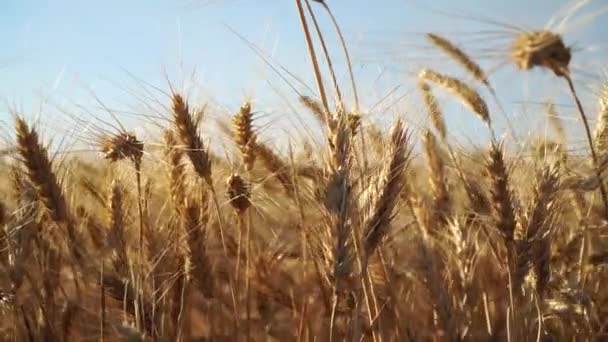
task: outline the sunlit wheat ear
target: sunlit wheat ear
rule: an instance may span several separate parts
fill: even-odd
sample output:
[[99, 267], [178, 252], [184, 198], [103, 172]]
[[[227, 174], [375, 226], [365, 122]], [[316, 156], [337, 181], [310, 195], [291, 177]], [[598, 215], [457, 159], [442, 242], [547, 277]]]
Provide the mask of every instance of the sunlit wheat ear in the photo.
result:
[[114, 161], [128, 159], [137, 164], [140, 164], [143, 156], [144, 146], [143, 142], [139, 141], [135, 135], [129, 133], [121, 132], [111, 136], [104, 136], [99, 138], [100, 149], [104, 155], [104, 158]]
[[227, 191], [228, 196], [230, 200], [230, 203], [234, 209], [240, 213], [244, 213], [251, 205], [250, 199], [250, 186], [240, 175], [236, 174], [232, 174], [226, 181]]
[[547, 68], [551, 70], [558, 76], [566, 76], [569, 72], [569, 65], [571, 58], [571, 53], [570, 48], [566, 46], [559, 34], [544, 30], [520, 33], [511, 46], [511, 51], [510, 58], [520, 70], [529, 70], [535, 67]]
[[410, 153], [407, 130], [403, 126], [403, 122], [400, 120], [395, 123], [390, 136], [390, 152], [380, 178], [378, 187], [379, 191], [372, 199], [370, 215], [365, 219], [364, 226], [364, 247], [367, 256], [370, 256], [379, 245], [383, 238], [388, 232], [392, 220], [394, 216], [393, 212], [396, 205], [403, 186], [404, 176]]
[[599, 110], [598, 112], [594, 135], [594, 140], [596, 145], [597, 151], [600, 156], [605, 156], [608, 152], [608, 83], [603, 85], [598, 101], [599, 103]]
[[252, 171], [256, 156], [254, 148], [257, 139], [253, 126], [253, 115], [250, 102], [246, 102], [241, 107], [239, 111], [232, 119], [235, 142], [240, 149], [242, 161], [246, 171]]
[[69, 222], [69, 215], [65, 198], [55, 174], [46, 149], [40, 141], [38, 134], [34, 128], [30, 128], [22, 118], [16, 117], [16, 125], [17, 149], [21, 161], [25, 167], [29, 180], [36, 189], [39, 198], [48, 211], [52, 219], [57, 222]]
[[490, 85], [488, 78], [484, 71], [482, 69], [474, 60], [458, 47], [447, 39], [436, 34], [432, 33], [426, 35], [430, 42], [436, 46], [458, 63], [466, 70], [477, 80], [489, 87]]
[[198, 128], [191, 114], [187, 103], [180, 94], [174, 94], [172, 98], [172, 106], [174, 129], [176, 133], [178, 141], [183, 145], [196, 173], [209, 185], [212, 185], [211, 161], [208, 153], [198, 132]]
[[427, 159], [427, 165], [429, 172], [429, 180], [432, 197], [432, 211], [435, 219], [439, 222], [446, 223], [445, 219], [447, 218], [450, 202], [447, 185], [445, 179], [444, 163], [440, 156], [436, 140], [434, 135], [430, 131], [426, 130], [424, 133], [423, 138], [425, 152]]
[[426, 81], [437, 85], [460, 99], [462, 103], [466, 106], [484, 122], [489, 126], [491, 125], [487, 104], [477, 92], [464, 82], [456, 78], [441, 74], [431, 70], [424, 69], [419, 72], [418, 76], [419, 80]]
[[418, 83], [418, 86], [421, 91], [423, 95], [424, 103], [433, 125], [435, 129], [439, 134], [442, 140], [445, 140], [447, 136], [447, 131], [442, 112], [440, 108], [436, 98], [433, 93], [429, 85], [421, 79]]

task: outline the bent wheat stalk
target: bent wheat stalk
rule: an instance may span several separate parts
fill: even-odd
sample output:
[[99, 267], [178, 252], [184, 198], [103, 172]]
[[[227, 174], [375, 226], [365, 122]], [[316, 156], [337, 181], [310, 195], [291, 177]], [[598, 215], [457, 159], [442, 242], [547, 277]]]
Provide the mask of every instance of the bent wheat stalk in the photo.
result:
[[592, 135], [584, 110], [576, 91], [570, 73], [569, 64], [572, 57], [571, 49], [565, 43], [560, 35], [547, 30], [540, 30], [536, 31], [525, 32], [518, 35], [512, 45], [510, 58], [520, 70], [529, 70], [535, 67], [545, 68], [551, 70], [558, 77], [562, 77], [566, 80], [570, 92], [573, 97], [584, 128], [596, 176], [600, 184], [599, 189], [604, 208], [604, 218], [608, 220], [608, 195], [604, 184], [601, 180], [601, 173], [598, 156], [596, 152]]

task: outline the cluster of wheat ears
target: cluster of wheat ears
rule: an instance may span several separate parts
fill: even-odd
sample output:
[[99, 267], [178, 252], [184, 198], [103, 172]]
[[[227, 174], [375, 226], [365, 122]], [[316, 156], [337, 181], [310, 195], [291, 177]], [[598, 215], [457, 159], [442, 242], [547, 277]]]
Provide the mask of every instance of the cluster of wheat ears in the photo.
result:
[[[2, 340], [33, 341], [43, 340], [264, 341], [430, 341], [493, 340], [520, 341], [604, 340], [608, 338], [608, 292], [601, 287], [606, 282], [608, 206], [602, 173], [608, 159], [608, 88], [602, 93], [596, 131], [592, 133], [569, 76], [570, 50], [558, 35], [548, 31], [524, 32], [514, 38], [510, 59], [519, 69], [544, 68], [566, 83], [578, 106], [588, 140], [588, 154], [569, 155], [563, 128], [554, 120], [558, 141], [544, 141], [534, 158], [514, 159], [496, 136], [487, 104], [472, 84], [477, 81], [494, 94], [489, 78], [474, 60], [449, 40], [436, 34], [427, 34], [431, 43], [470, 73], [471, 83], [427, 68], [418, 73], [418, 85], [430, 118], [429, 127], [417, 135], [399, 119], [385, 135], [365, 121], [365, 116], [338, 100], [334, 110], [329, 107], [303, 3], [308, 7], [318, 34], [318, 25], [308, 2], [296, 0], [319, 91], [319, 99], [301, 96], [301, 103], [322, 124], [326, 139], [321, 149], [298, 148], [283, 156], [259, 138], [251, 102], [244, 103], [226, 130], [237, 148], [238, 168], [211, 152], [199, 130], [203, 115], [192, 110], [184, 96], [171, 90], [171, 126], [165, 129], [162, 155], [152, 157], [144, 142], [125, 130], [99, 136], [99, 149], [106, 159], [103, 163], [78, 158], [56, 165], [33, 126], [15, 114], [16, 143], [1, 171], [7, 175], [0, 189], [0, 335]], [[440, 89], [452, 95], [488, 126], [491, 139], [488, 148], [475, 151], [466, 159], [451, 145], [441, 109], [432, 91]], [[425, 159], [420, 163], [412, 152], [415, 136], [421, 137]], [[328, 63], [327, 47], [319, 34]], [[556, 117], [554, 105], [546, 108]], [[337, 95], [341, 94], [332, 74]]]

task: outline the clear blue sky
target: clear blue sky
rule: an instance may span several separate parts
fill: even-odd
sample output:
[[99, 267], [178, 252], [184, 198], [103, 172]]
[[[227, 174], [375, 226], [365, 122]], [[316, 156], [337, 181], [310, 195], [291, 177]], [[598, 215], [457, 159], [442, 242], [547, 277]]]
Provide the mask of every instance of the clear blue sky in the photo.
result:
[[[299, 125], [286, 103], [294, 104], [294, 94], [227, 26], [233, 28], [273, 57], [275, 67], [280, 64], [298, 76], [314, 90], [314, 85], [294, 2], [286, 0], [108, 0], [100, 1], [65, 0], [1, 0], [0, 5], [0, 118], [2, 131], [11, 127], [9, 108], [17, 108], [35, 114], [45, 98], [42, 121], [51, 136], [66, 130], [66, 117], [59, 109], [69, 108], [70, 113], [88, 120], [91, 114], [107, 120], [108, 115], [99, 109], [91, 94], [96, 94], [108, 107], [142, 113], [155, 110], [144, 106], [132, 95], [145, 96], [141, 81], [167, 89], [163, 69], [177, 86], [192, 78], [197, 81], [188, 88], [193, 96], [203, 95], [229, 111], [235, 110], [246, 96], [253, 97], [267, 122], [283, 127]], [[460, 43], [463, 48], [478, 56], [498, 52], [487, 36], [468, 33], [482, 30], [507, 31], [495, 25], [486, 25], [474, 20], [460, 20], [433, 12], [421, 5], [426, 1], [398, 0], [327, 0], [348, 37], [360, 86], [363, 109], [370, 108], [395, 85], [403, 84], [395, 96], [415, 91], [410, 79], [417, 67], [429, 66], [457, 72], [424, 43], [421, 33], [432, 31], [439, 32]], [[509, 1], [463, 0], [438, 0], [432, 2], [434, 8], [444, 8], [452, 13], [458, 10], [528, 28], [540, 28], [567, 2], [558, 0], [515, 0]], [[571, 104], [559, 82], [546, 73], [533, 73], [532, 77], [516, 72], [511, 66], [500, 69], [492, 79], [507, 110], [519, 112], [521, 123], [521, 103], [555, 97], [558, 103]], [[573, 65], [587, 66], [593, 64], [592, 74], [578, 77], [582, 93], [591, 97], [601, 77], [608, 55], [606, 48], [606, 14], [564, 35], [567, 42], [585, 50], [576, 52]], [[460, 107], [454, 107], [456, 112], [448, 121], [455, 134], [467, 135], [478, 131], [479, 125]], [[329, 40], [343, 86], [349, 94], [340, 51], [335, 43], [334, 33], [319, 6], [313, 3]], [[571, 22], [608, 7], [608, 0], [595, 0], [583, 8]], [[391, 116], [398, 110], [420, 112], [413, 93], [408, 101], [390, 110]], [[131, 129], [140, 123], [124, 114], [118, 114]], [[498, 59], [479, 59], [483, 66], [489, 68], [497, 64]], [[563, 110], [572, 118], [575, 114], [571, 107], [564, 105]], [[154, 94], [159, 101], [167, 101], [159, 92]], [[589, 103], [590, 115], [595, 109], [594, 103]], [[130, 78], [129, 73], [141, 80]]]

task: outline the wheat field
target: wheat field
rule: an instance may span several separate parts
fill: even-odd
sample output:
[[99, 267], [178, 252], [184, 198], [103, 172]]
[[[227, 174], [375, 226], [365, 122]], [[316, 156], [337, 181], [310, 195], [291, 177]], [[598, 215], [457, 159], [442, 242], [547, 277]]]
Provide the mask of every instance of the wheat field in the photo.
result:
[[[423, 129], [411, 127], [398, 116], [387, 130], [370, 123], [359, 106], [354, 76], [341, 85], [333, 73], [321, 74], [319, 63], [331, 64], [318, 24], [304, 13], [331, 13], [330, 4], [295, 0], [319, 96], [300, 96], [298, 106], [306, 110], [324, 136], [323, 144], [291, 144], [282, 152], [260, 135], [254, 102], [246, 101], [220, 129], [232, 146], [227, 150], [210, 145], [200, 128], [209, 122], [203, 105], [191, 102], [187, 95], [168, 86], [166, 125], [157, 140], [143, 141], [126, 128], [112, 132], [100, 131], [92, 140], [98, 153], [90, 156], [56, 156], [49, 150], [40, 127], [17, 111], [12, 116], [14, 141], [2, 152], [0, 188], [0, 338], [9, 341], [584, 341], [608, 340], [608, 291], [602, 289], [608, 279], [608, 203], [603, 172], [608, 164], [608, 82], [597, 96], [598, 114], [591, 122], [580, 103], [569, 62], [577, 56], [559, 34], [546, 30], [523, 32], [513, 37], [507, 60], [523, 74], [534, 68], [550, 73], [576, 104], [586, 143], [584, 153], [570, 153], [567, 136], [554, 104], [546, 103], [556, 137], [508, 144], [493, 123], [502, 113], [491, 111], [488, 103], [498, 101], [491, 79], [465, 48], [434, 32], [426, 35], [435, 52], [455, 62], [470, 77], [466, 79], [426, 67], [414, 75], [427, 120]], [[475, 150], [464, 151], [451, 141], [438, 93], [457, 101], [488, 129], [489, 140]], [[352, 86], [356, 100], [329, 99], [328, 92]], [[312, 43], [321, 39], [323, 49], [315, 51]], [[340, 48], [349, 51], [340, 32]]]

